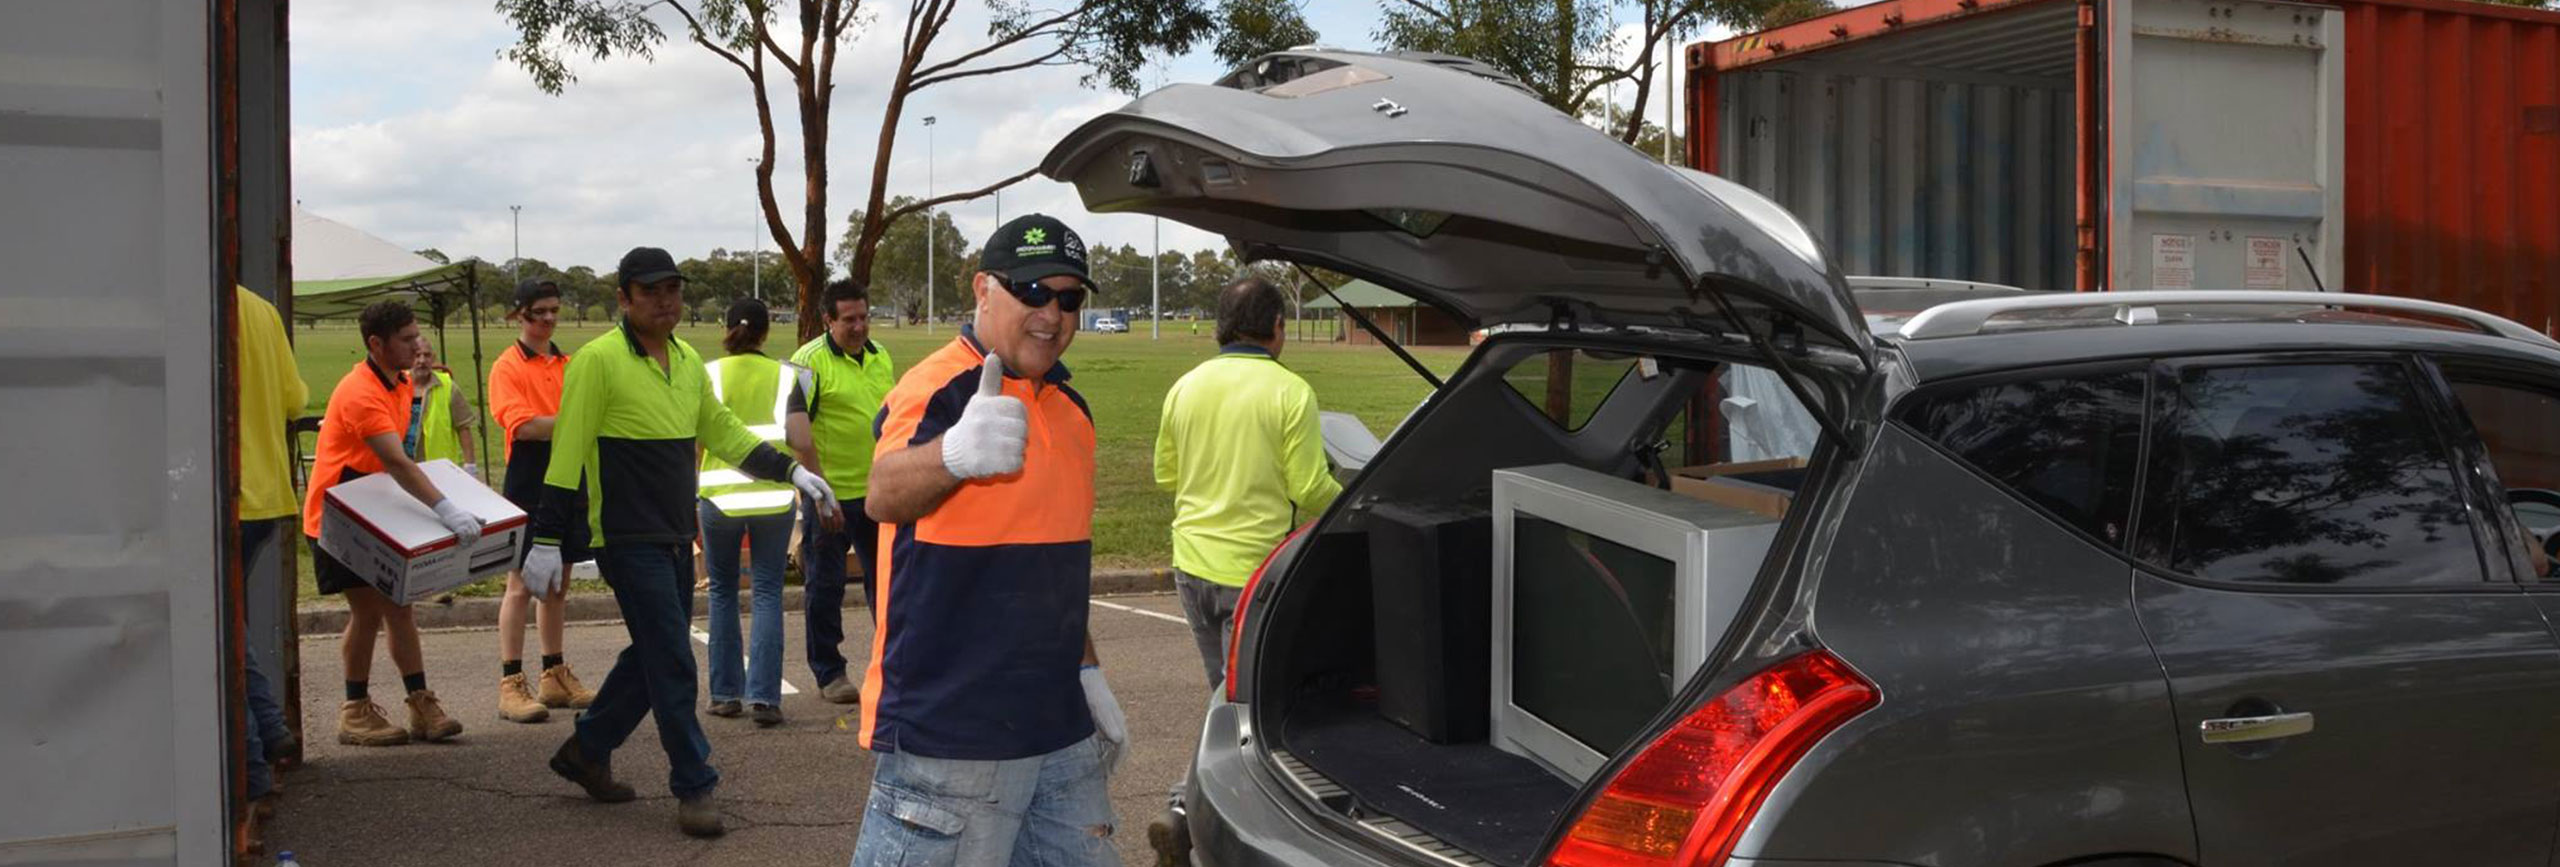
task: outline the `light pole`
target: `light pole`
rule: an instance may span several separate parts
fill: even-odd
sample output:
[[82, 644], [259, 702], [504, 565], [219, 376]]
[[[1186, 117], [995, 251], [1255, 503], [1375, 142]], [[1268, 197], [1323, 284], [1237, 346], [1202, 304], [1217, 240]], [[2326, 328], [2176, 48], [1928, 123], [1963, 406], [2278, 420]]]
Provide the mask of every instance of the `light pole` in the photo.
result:
[[[925, 225], [925, 239], [927, 266], [926, 282], [924, 286], [928, 309], [927, 324], [928, 333], [932, 333], [934, 325], [934, 298], [937, 288], [934, 277], [934, 224], [932, 210], [929, 206], [924, 209]], [[922, 123], [928, 133], [928, 201], [934, 196], [934, 130], [937, 120], [936, 116], [923, 116]]]
[[520, 278], [519, 272], [521, 259], [520, 250], [520, 223], [521, 205], [510, 205], [513, 237], [513, 248], [509, 268], [509, 276], [511, 280]]
[[1160, 340], [1161, 332], [1161, 304], [1160, 281], [1161, 247], [1161, 217], [1153, 219], [1153, 245], [1154, 249], [1150, 262], [1151, 304], [1151, 340]]

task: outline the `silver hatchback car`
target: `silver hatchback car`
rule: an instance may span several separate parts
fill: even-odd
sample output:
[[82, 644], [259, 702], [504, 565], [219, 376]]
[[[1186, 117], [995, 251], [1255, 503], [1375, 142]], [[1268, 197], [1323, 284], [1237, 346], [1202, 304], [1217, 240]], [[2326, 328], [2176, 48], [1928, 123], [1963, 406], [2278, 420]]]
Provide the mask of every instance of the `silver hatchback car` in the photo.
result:
[[2560, 817], [2560, 595], [2549, 516], [2560, 500], [2560, 347], [2540, 332], [2474, 311], [2406, 299], [2309, 293], [2030, 293], [1871, 312], [1797, 219], [1747, 188], [1645, 158], [1465, 59], [1310, 51], [1268, 56], [1212, 85], [1168, 86], [1081, 126], [1043, 161], [1094, 210], [1154, 214], [1225, 235], [1245, 258], [1315, 265], [1393, 286], [1490, 335], [1353, 477], [1335, 506], [1277, 549], [1244, 593], [1227, 676], [1206, 717], [1186, 799], [1191, 863], [1247, 865], [2551, 865]]

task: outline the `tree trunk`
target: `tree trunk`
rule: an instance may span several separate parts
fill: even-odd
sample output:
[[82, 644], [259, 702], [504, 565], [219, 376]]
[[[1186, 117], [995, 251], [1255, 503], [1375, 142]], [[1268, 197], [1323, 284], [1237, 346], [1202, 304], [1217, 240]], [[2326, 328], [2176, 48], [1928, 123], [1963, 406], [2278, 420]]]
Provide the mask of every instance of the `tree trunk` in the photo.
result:
[[[917, 42], [908, 47], [893, 78], [880, 126], [871, 183], [862, 226], [857, 236], [847, 278], [867, 283], [876, 259], [876, 247], [889, 226], [885, 218], [888, 171], [906, 98], [922, 53], [921, 45], [930, 45], [930, 29], [920, 28], [916, 35]], [[935, 287], [927, 286], [924, 292], [931, 293]], [[928, 244], [931, 228], [928, 224]]]

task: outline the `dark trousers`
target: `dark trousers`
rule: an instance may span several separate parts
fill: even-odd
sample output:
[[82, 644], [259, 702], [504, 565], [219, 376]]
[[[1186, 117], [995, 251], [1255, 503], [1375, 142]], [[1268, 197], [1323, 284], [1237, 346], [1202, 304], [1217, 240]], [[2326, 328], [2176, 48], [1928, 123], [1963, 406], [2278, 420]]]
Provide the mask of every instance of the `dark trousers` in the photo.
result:
[[[244, 728], [248, 797], [263, 797], [272, 787], [272, 769], [266, 758], [268, 746], [279, 741], [289, 733], [270, 680], [265, 673], [267, 666], [255, 640], [246, 644], [245, 703], [250, 716]], [[290, 519], [241, 521], [239, 529], [245, 572], [254, 581], [267, 556], [272, 552], [279, 529]]]
[[804, 498], [800, 504], [803, 532], [802, 565], [804, 572], [804, 594], [808, 666], [821, 687], [847, 675], [847, 661], [839, 648], [844, 639], [842, 610], [848, 582], [844, 559], [849, 549], [858, 554], [862, 566], [860, 582], [866, 604], [876, 613], [878, 601], [874, 575], [877, 568], [877, 544], [879, 525], [864, 515], [865, 498], [838, 502], [845, 520], [841, 529], [827, 530], [810, 502]]
[[575, 736], [589, 758], [604, 759], [621, 746], [645, 716], [654, 716], [662, 746], [669, 758], [669, 789], [681, 799], [714, 790], [720, 778], [709, 762], [710, 747], [695, 711], [698, 692], [697, 668], [689, 634], [693, 605], [693, 556], [689, 544], [615, 542], [596, 552], [599, 571], [613, 591], [631, 641], [605, 677], [591, 706], [577, 716]]

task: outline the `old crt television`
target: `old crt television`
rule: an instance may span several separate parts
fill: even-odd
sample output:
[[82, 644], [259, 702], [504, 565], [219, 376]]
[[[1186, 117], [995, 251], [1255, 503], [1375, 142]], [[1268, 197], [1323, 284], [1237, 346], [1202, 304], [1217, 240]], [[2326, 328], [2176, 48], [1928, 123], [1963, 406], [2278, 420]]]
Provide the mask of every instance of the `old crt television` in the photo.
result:
[[1490, 717], [1490, 741], [1499, 749], [1531, 759], [1570, 782], [1586, 782], [1655, 716], [1697, 669], [1734, 619], [1776, 534], [1775, 517], [1692, 498], [1569, 465], [1555, 464], [1494, 471], [1492, 529], [1494, 567]]

